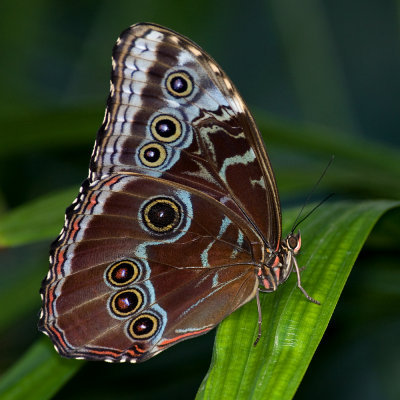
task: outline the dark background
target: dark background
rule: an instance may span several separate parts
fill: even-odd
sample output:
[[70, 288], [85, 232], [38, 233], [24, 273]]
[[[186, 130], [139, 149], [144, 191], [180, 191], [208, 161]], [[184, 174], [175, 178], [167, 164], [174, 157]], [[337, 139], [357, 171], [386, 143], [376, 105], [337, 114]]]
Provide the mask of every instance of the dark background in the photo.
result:
[[[171, 1], [42, 1], [3, 1], [0, 6], [0, 120], [0, 213], [5, 214], [10, 210], [52, 192], [80, 185], [85, 177], [96, 132], [102, 121], [109, 85], [111, 49], [120, 32], [133, 23], [147, 21], [164, 25], [191, 38], [212, 55], [232, 79], [256, 117], [302, 131], [310, 128], [334, 140], [349, 143], [349, 152], [358, 151], [354, 142], [397, 152], [400, 144], [399, 121], [400, 91], [400, 5], [397, 1], [357, 0], [350, 1], [286, 0], [250, 1], [209, 1], [193, 2]], [[399, 302], [399, 291], [398, 253], [390, 250], [386, 264], [381, 266], [373, 234], [352, 273], [324, 339], [297, 394], [297, 399], [327, 398], [394, 399], [399, 392], [400, 360], [397, 341], [400, 324], [394, 301]], [[209, 366], [213, 337], [213, 333], [184, 343], [139, 366], [88, 363], [60, 392], [59, 398], [111, 398], [115, 392], [121, 398], [193, 397]], [[296, 151], [296, 135], [290, 144], [268, 146], [268, 134], [264, 132], [268, 150], [275, 170], [284, 205], [300, 202], [317, 179], [329, 159], [325, 153], [309, 155]], [[0, 368], [4, 371], [39, 336], [35, 328], [39, 299], [36, 294], [30, 309], [8, 329], [0, 332], [2, 353]], [[0, 255], [0, 267], [27, 284], [31, 290], [39, 290], [40, 280], [27, 280], [27, 276], [18, 277], [19, 264], [31, 265], [43, 278], [47, 271], [48, 241], [15, 249], [4, 249]], [[335, 162], [322, 186], [321, 192], [336, 191], [338, 198], [364, 198], [367, 191], [357, 191], [357, 182], [343, 186], [335, 175]], [[371, 179], [367, 197], [392, 197], [391, 192], [373, 192], [377, 182]], [[376, 231], [385, 231], [385, 222]]]

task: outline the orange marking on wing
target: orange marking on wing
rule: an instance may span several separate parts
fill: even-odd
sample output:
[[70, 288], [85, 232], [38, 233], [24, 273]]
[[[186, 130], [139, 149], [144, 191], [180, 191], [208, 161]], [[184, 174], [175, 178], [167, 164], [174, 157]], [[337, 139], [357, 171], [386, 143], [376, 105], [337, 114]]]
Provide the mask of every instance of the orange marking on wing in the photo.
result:
[[79, 223], [81, 219], [77, 217], [74, 221], [73, 226], [73, 228], [71, 234], [71, 239], [74, 240], [77, 233], [80, 229]]
[[67, 347], [66, 343], [63, 337], [59, 331], [53, 327], [50, 328], [57, 337], [58, 338], [58, 342], [62, 344], [60, 345], [64, 348], [68, 348]]
[[118, 182], [121, 178], [122, 177], [113, 177], [113, 178], [109, 180], [109, 181], [105, 183], [105, 186], [110, 186]]
[[87, 207], [87, 210], [90, 211], [97, 203], [97, 198], [98, 194], [93, 194], [90, 199], [89, 204]]
[[48, 309], [49, 316], [52, 316], [53, 314], [52, 303], [53, 305], [54, 299], [54, 293], [53, 295], [54, 290], [53, 287], [51, 290], [50, 288], [48, 294], [49, 298]]
[[184, 334], [172, 339], [167, 339], [160, 343], [160, 346], [165, 346], [169, 344], [173, 343], [182, 339], [186, 337], [190, 337], [191, 336], [196, 335], [207, 332], [208, 331], [213, 328], [206, 328], [204, 329]]
[[126, 352], [130, 357], [137, 358], [138, 356], [137, 352], [136, 354], [134, 350], [127, 350]]
[[91, 349], [87, 352], [101, 355], [108, 355], [116, 358], [117, 357], [121, 355], [121, 353], [119, 352], [115, 352], [108, 350], [109, 351], [101, 350], [97, 350]]
[[[90, 348], [89, 353], [93, 353], [99, 355], [110, 356], [116, 358], [120, 357], [122, 354], [122, 352], [120, 350], [119, 352], [108, 350], [97, 350], [91, 349]], [[126, 352], [129, 356], [133, 358], [136, 358], [141, 355], [137, 353], [133, 350], [127, 350]], [[141, 352], [138, 348], [136, 349], [140, 352]], [[142, 351], [145, 352], [145, 350]]]
[[[146, 351], [145, 349], [141, 349], [138, 345], [134, 345], [135, 349], [138, 353], [145, 353]], [[135, 354], [134, 351], [130, 351], [134, 354]]]
[[64, 256], [65, 252], [65, 249], [61, 249], [63, 250], [60, 250], [57, 256], [56, 267], [56, 274], [58, 275], [62, 274], [61, 273], [62, 266], [65, 260]]

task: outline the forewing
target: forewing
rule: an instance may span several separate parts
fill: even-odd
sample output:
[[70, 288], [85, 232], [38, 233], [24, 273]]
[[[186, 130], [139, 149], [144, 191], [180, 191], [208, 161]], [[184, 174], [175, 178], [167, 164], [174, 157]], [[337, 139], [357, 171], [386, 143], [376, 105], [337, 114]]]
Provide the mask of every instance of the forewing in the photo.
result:
[[[179, 34], [156, 25], [137, 24], [122, 33], [113, 51], [113, 65], [110, 94], [103, 124], [98, 134], [91, 164], [91, 180], [97, 179], [112, 172], [133, 171], [183, 184], [205, 192], [216, 199], [225, 198], [225, 205], [246, 219], [266, 242], [273, 248], [277, 247], [281, 234], [280, 207], [274, 176], [262, 140], [251, 115], [233, 84], [213, 59], [194, 43]], [[185, 94], [170, 89], [173, 76], [187, 78], [192, 86]], [[162, 129], [159, 135], [155, 127], [165, 121], [164, 130], [169, 124], [176, 133], [167, 137]]]

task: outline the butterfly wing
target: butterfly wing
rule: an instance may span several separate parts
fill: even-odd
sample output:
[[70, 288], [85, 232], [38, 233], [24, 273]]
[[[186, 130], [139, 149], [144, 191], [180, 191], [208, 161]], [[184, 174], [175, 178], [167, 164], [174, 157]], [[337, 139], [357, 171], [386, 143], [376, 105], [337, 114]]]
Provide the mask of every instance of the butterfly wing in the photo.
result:
[[50, 271], [42, 286], [43, 306], [39, 327], [51, 337], [58, 350], [65, 356], [112, 361], [138, 361], [146, 359], [179, 341], [206, 332], [255, 295], [258, 285], [257, 271], [265, 244], [272, 249], [280, 244], [280, 210], [275, 181], [259, 133], [249, 112], [234, 86], [213, 60], [191, 41], [169, 30], [155, 25], [138, 24], [121, 34], [114, 49], [111, 88], [104, 120], [98, 134], [90, 165], [90, 173], [74, 203], [67, 210], [65, 227], [52, 247]]
[[[233, 84], [213, 59], [193, 42], [174, 32], [156, 25], [137, 24], [122, 33], [114, 48], [111, 90], [103, 124], [98, 134], [91, 165], [91, 178], [95, 179], [112, 171], [133, 171], [171, 180], [206, 192], [219, 201], [223, 196], [226, 205], [250, 222], [270, 248], [277, 248], [281, 235], [281, 222], [279, 198], [272, 170], [260, 135], [251, 115]], [[188, 90], [182, 92], [182, 86]]]
[[67, 356], [116, 361], [140, 361], [148, 358], [179, 341], [208, 331], [228, 315], [254, 296], [258, 285], [253, 258], [252, 242], [254, 235], [235, 214], [210, 197], [196, 191], [188, 191], [179, 185], [138, 174], [112, 174], [107, 178], [85, 186], [81, 195], [68, 211], [66, 225], [58, 240], [54, 243], [51, 257], [52, 267], [43, 286], [44, 307], [39, 327], [51, 337], [60, 353]]

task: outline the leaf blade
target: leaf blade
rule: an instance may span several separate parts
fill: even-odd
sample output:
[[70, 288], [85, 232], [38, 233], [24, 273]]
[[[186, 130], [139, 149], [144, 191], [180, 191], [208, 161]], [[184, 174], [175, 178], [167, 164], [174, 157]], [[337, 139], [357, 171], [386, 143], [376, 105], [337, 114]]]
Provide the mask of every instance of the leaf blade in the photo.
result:
[[78, 370], [84, 363], [73, 360], [69, 360], [62, 358], [54, 351], [49, 342], [49, 340], [43, 337], [32, 345], [28, 350], [2, 377], [0, 381], [0, 397], [4, 400], [15, 400], [22, 399], [41, 400], [50, 399]]
[[320, 307], [304, 300], [297, 288], [295, 277], [291, 277], [286, 284], [275, 293], [262, 295], [261, 302], [263, 317], [263, 335], [255, 350], [251, 347], [257, 332], [257, 311], [253, 300], [228, 318], [218, 327], [212, 363], [198, 393], [197, 399], [216, 398], [291, 399], [296, 391], [328, 324], [342, 290], [356, 258], [369, 233], [380, 216], [388, 209], [399, 205], [399, 202], [387, 201], [367, 201], [358, 203], [344, 202], [328, 205], [307, 221], [303, 234], [303, 243], [307, 244], [299, 261], [307, 263], [307, 269], [303, 274], [303, 285], [311, 295], [323, 303]]
[[59, 211], [67, 207], [78, 192], [78, 188], [73, 188], [56, 193], [44, 196], [14, 209], [0, 217], [0, 247], [8, 247], [21, 245], [31, 243], [56, 237], [62, 226], [63, 222], [63, 213]]

